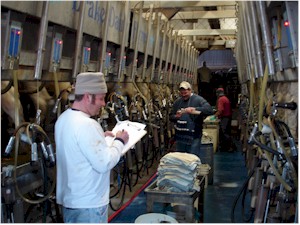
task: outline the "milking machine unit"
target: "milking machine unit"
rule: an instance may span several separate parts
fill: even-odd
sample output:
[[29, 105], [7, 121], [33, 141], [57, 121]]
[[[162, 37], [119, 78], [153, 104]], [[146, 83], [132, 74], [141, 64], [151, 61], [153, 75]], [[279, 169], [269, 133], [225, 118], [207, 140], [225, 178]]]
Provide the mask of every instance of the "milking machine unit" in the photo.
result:
[[12, 70], [17, 68], [18, 66], [19, 57], [21, 45], [22, 37], [22, 30], [21, 23], [20, 23], [16, 21], [11, 21], [9, 28], [6, 32], [7, 32], [7, 36], [9, 36], [8, 40], [8, 44], [4, 50], [5, 52], [3, 56], [2, 54], [3, 60], [3, 67]]
[[[6, 25], [3, 31], [6, 37], [2, 55], [2, 70], [12, 71], [14, 81], [15, 99], [15, 130], [9, 140], [2, 157], [1, 188], [1, 222], [11, 223], [16, 222], [24, 223], [29, 221], [29, 217], [32, 213], [38, 215], [38, 211], [31, 210], [38, 205], [43, 208], [49, 210], [49, 199], [53, 199], [53, 193], [55, 186], [55, 157], [54, 148], [48, 136], [40, 125], [41, 110], [37, 109], [35, 123], [24, 122], [20, 123], [18, 114], [19, 103], [17, 68], [19, 70], [19, 61], [22, 37], [23, 32], [22, 23], [17, 21], [23, 21], [20, 15], [8, 11], [3, 18], [6, 17], [3, 21]], [[53, 66], [50, 67], [52, 71], [56, 71], [60, 62], [62, 47], [62, 35], [57, 33], [51, 42], [52, 48], [50, 60]], [[35, 79], [39, 80], [41, 75], [42, 66], [41, 59], [43, 55], [44, 41], [40, 41], [36, 65]], [[40, 40], [43, 40], [41, 36], [46, 37], [45, 29], [41, 28], [40, 35]], [[43, 4], [43, 10], [47, 8], [47, 4]], [[43, 21], [40, 25], [43, 26]]]
[[[14, 151], [14, 164], [3, 165], [1, 176], [1, 190], [2, 196], [1, 203], [2, 207], [1, 214], [2, 212], [1, 222], [13, 223], [14, 222], [27, 222], [28, 215], [32, 213], [37, 214], [37, 211], [33, 212], [31, 210], [31, 205], [41, 205], [41, 207], [47, 207], [50, 205], [42, 205], [51, 198], [53, 198], [53, 193], [55, 186], [55, 158], [53, 146], [48, 136], [40, 126], [34, 123], [24, 122], [17, 127], [14, 133], [11, 137], [2, 157], [3, 161], [1, 162], [5, 162], [5, 158], [9, 158]], [[29, 163], [20, 163], [24, 161], [22, 152], [24, 153], [24, 149], [28, 149], [30, 151], [31, 159]], [[27, 143], [21, 142], [21, 133], [26, 133]]]
[[82, 72], [86, 72], [88, 71], [88, 67], [90, 60], [91, 51], [90, 42], [87, 42], [85, 46], [83, 46], [82, 57]]
[[[120, 121], [128, 120], [129, 116], [127, 101], [126, 97], [125, 97], [115, 92], [111, 92], [108, 97], [108, 101], [106, 105], [106, 109], [112, 114], [115, 119], [114, 123], [118, 123]], [[108, 119], [107, 117], [106, 119]]]
[[112, 72], [111, 61], [111, 52], [106, 52], [105, 58], [104, 71], [105, 76], [106, 76], [110, 73]]
[[[239, 23], [243, 25], [238, 27], [238, 44], [236, 48], [236, 55], [238, 72], [242, 89], [239, 101], [239, 108], [242, 145], [248, 171], [248, 176], [233, 205], [231, 217], [231, 222], [235, 222], [234, 209], [240, 196], [242, 196], [242, 215], [245, 222], [264, 223], [298, 223], [298, 153], [297, 122], [297, 105], [291, 96], [299, 94], [293, 90], [287, 90], [298, 84], [298, 66], [297, 62], [298, 44], [297, 40], [298, 32], [295, 28], [298, 23], [298, 2], [248, 2], [239, 2]], [[245, 53], [247, 57], [241, 57], [241, 52]], [[242, 83], [249, 83], [248, 87]]]
[[56, 32], [52, 35], [54, 35], [52, 39], [51, 53], [50, 60], [50, 64], [49, 71], [52, 72], [58, 72], [62, 54], [63, 44], [62, 34], [57, 32]]
[[[256, 210], [254, 220], [254, 222], [285, 222], [298, 220], [294, 217], [297, 210], [297, 192], [298, 186], [297, 169], [298, 165], [297, 161], [298, 157], [298, 151], [293, 137], [288, 126], [282, 121], [276, 119], [277, 108], [283, 108], [295, 110], [298, 106], [294, 102], [283, 104], [279, 104], [274, 102], [270, 110], [267, 115], [268, 119], [265, 123], [260, 131], [258, 131], [258, 127], [255, 123], [249, 138], [248, 143], [252, 145], [254, 144], [265, 151], [265, 157], [262, 157], [259, 172], [261, 178], [257, 179], [263, 182], [258, 184], [257, 197], [255, 206]], [[273, 158], [269, 158], [272, 153]], [[262, 135], [261, 139], [258, 138]], [[257, 177], [255, 174], [254, 178]]]
[[[297, 145], [288, 125], [277, 118], [278, 109], [282, 108], [290, 110], [295, 110], [297, 106], [296, 102], [282, 103], [278, 103], [274, 101], [270, 101], [264, 111], [263, 119], [260, 126], [259, 123], [249, 124], [250, 128], [252, 127], [251, 132], [248, 138], [248, 147], [246, 155], [249, 172], [248, 178], [243, 187], [243, 202], [245, 202], [247, 192], [251, 194], [250, 203], [250, 215], [246, 218], [246, 210], [244, 209], [245, 222], [253, 219], [255, 223], [269, 223], [296, 222], [298, 219], [298, 196], [297, 192], [298, 188], [298, 150]], [[243, 121], [246, 121], [245, 108], [247, 105], [247, 100], [244, 96], [240, 104], [240, 110]], [[234, 222], [234, 216], [231, 221]]]
[[1, 47], [1, 69], [4, 69], [3, 70], [7, 69], [11, 71], [15, 70], [19, 68], [20, 53], [22, 41], [23, 33], [22, 20], [22, 16], [20, 16], [10, 11], [9, 11], [5, 13], [2, 13], [1, 17], [2, 25], [2, 34], [4, 38], [4, 40], [2, 40]]
[[[71, 91], [71, 87], [61, 90], [59, 94], [57, 99], [56, 100], [54, 107], [52, 111], [52, 113], [57, 114], [58, 110], [58, 108], [60, 108], [61, 101], [64, 94], [70, 95], [68, 94], [70, 94], [72, 90]], [[64, 110], [65, 110], [70, 106], [67, 104], [65, 104], [65, 106]], [[67, 100], [72, 100], [70, 99], [69, 99]]]
[[[14, 88], [14, 98], [19, 100], [18, 83], [17, 70], [19, 67], [19, 63], [21, 46], [23, 33], [22, 23], [20, 22], [22, 19], [16, 14], [9, 12], [2, 14], [2, 35], [5, 37], [1, 44], [1, 70], [7, 70], [12, 73], [10, 73], [10, 78], [13, 82]], [[20, 124], [19, 112], [20, 106], [16, 100], [15, 103], [15, 128]]]
[[49, 64], [49, 72], [53, 73], [54, 82], [55, 86], [55, 96], [57, 100], [53, 110], [54, 114], [55, 112], [59, 116], [61, 112], [61, 98], [58, 81], [58, 75], [57, 73], [59, 72], [62, 54], [63, 42], [62, 34], [58, 32], [53, 31], [53, 35], [52, 39], [51, 46], [46, 46], [52, 50], [48, 52], [51, 52]]

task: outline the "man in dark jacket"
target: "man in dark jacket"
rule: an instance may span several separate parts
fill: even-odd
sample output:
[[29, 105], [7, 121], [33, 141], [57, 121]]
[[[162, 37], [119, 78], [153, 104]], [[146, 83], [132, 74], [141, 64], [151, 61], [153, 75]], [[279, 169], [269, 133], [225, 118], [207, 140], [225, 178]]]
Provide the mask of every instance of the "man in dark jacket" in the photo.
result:
[[176, 151], [180, 152], [195, 153], [199, 151], [201, 144], [202, 133], [203, 125], [203, 121], [206, 116], [213, 114], [213, 110], [210, 104], [202, 97], [196, 94], [192, 93], [192, 89], [190, 83], [184, 81], [179, 84], [180, 98], [176, 99], [173, 105], [170, 115], [170, 121], [174, 122], [175, 131]]
[[211, 82], [212, 77], [212, 73], [210, 69], [206, 66], [206, 62], [204, 60], [203, 65], [203, 66], [197, 69], [197, 76], [198, 90], [198, 94], [205, 98], [207, 101], [211, 103], [214, 96], [213, 88]]

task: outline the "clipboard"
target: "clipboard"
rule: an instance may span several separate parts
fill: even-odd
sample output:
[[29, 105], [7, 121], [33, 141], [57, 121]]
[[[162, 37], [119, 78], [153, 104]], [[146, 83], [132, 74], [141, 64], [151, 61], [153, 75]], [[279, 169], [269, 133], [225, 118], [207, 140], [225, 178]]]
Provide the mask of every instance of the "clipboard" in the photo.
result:
[[[129, 136], [129, 140], [128, 141], [125, 145], [122, 151], [122, 155], [123, 155], [137, 143], [138, 141], [142, 139], [142, 137], [148, 132], [145, 130], [146, 125], [141, 123], [129, 121], [130, 120], [127, 120], [123, 121], [119, 121], [112, 130], [113, 134], [115, 134], [119, 131], [120, 131], [124, 130], [128, 132]], [[108, 135], [105, 139], [108, 145], [111, 146], [112, 143], [114, 139], [114, 137], [109, 137]]]

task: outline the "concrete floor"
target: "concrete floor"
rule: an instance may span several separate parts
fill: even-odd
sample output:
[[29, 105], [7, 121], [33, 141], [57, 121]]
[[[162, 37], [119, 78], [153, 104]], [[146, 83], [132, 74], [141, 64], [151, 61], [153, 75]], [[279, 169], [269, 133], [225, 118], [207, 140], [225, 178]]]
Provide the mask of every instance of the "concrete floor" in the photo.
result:
[[[204, 223], [229, 223], [233, 222], [231, 219], [231, 214], [234, 201], [239, 191], [247, 177], [247, 170], [246, 170], [244, 157], [241, 152], [235, 152], [231, 153], [225, 152], [217, 152], [214, 156], [214, 181], [213, 185], [209, 185], [205, 192], [204, 207]], [[234, 211], [234, 222], [241, 223], [245, 223], [241, 215], [242, 210], [241, 206], [241, 202], [239, 201]], [[249, 207], [249, 199], [246, 199], [245, 205]]]
[[[247, 169], [246, 171], [244, 156], [240, 150], [233, 152], [217, 152], [213, 155], [214, 159], [214, 169], [213, 184], [208, 185], [204, 193], [204, 202], [203, 223], [229, 223], [233, 222], [238, 223], [245, 223], [242, 214], [242, 208], [240, 199], [234, 210], [234, 220], [232, 220], [232, 209], [234, 200], [247, 177]], [[147, 213], [146, 206], [146, 195], [144, 191], [145, 185], [155, 174], [158, 167], [160, 156], [158, 156], [150, 168], [142, 170], [137, 184], [130, 190], [127, 184], [126, 189], [124, 204], [131, 200], [133, 201], [121, 211], [116, 212], [109, 207], [109, 218], [115, 217], [109, 221], [112, 223], [134, 223], [136, 218], [139, 216]], [[166, 206], [161, 203], [154, 203], [154, 212], [167, 214], [166, 213], [170, 212], [170, 207]], [[246, 198], [245, 206], [247, 206], [244, 217], [249, 219], [249, 199]], [[118, 201], [117, 197], [111, 201]], [[46, 222], [53, 222], [52, 219]], [[196, 212], [196, 217], [199, 216]], [[137, 192], [141, 192], [138, 195]]]
[[[239, 201], [234, 210], [234, 219], [232, 222], [232, 209], [234, 201], [240, 189], [247, 177], [247, 171], [245, 165], [245, 161], [242, 152], [240, 150], [233, 152], [216, 152], [214, 155], [214, 182], [205, 189], [204, 198], [204, 223], [229, 223], [233, 222], [242, 223], [247, 222], [243, 220], [241, 202]], [[147, 213], [146, 208], [146, 197], [144, 192], [141, 192], [134, 200], [134, 201], [110, 221], [113, 223], [133, 223], [138, 216]], [[159, 161], [158, 159], [149, 170], [148, 174], [144, 172], [142, 179], [140, 179], [137, 185], [133, 188], [132, 192], [127, 191], [125, 202], [133, 196], [135, 192], [139, 190], [156, 171]], [[158, 213], [165, 213], [165, 208], [157, 203], [153, 210]], [[245, 206], [249, 206], [249, 199], [246, 198]], [[109, 216], [116, 213], [110, 209], [109, 212]], [[245, 217], [249, 217], [246, 213]], [[247, 213], [249, 210], [245, 209]]]

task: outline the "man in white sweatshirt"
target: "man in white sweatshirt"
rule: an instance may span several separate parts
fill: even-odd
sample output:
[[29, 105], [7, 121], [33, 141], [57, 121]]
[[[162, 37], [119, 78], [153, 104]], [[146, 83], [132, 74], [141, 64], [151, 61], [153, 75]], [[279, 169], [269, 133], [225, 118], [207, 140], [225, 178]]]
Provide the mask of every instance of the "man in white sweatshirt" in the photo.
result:
[[105, 140], [105, 136], [113, 136], [111, 131], [104, 132], [100, 125], [92, 116], [98, 115], [100, 108], [106, 105], [105, 98], [107, 91], [107, 87], [103, 73], [81, 73], [76, 77], [75, 92], [75, 100], [72, 106], [60, 115], [55, 125], [55, 137], [57, 164], [57, 178], [56, 193], [57, 203], [62, 205], [63, 218], [65, 223], [107, 223], [108, 217], [108, 212], [110, 177], [110, 171], [119, 161], [124, 146], [128, 141], [129, 137], [127, 131], [118, 131], [111, 146], [108, 146]]

